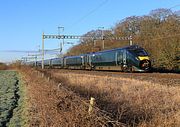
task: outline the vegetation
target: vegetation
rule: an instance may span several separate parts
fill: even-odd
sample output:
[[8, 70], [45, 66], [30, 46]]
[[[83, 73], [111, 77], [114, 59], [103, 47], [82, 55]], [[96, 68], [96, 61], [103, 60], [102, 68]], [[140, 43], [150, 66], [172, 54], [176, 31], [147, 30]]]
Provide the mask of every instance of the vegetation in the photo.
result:
[[28, 110], [28, 114], [30, 114], [28, 118], [28, 124], [25, 126], [40, 126], [47, 127], [45, 126], [51, 127], [49, 126], [58, 127], [60, 126], [65, 127], [99, 127], [111, 125], [114, 125], [114, 127], [124, 127], [122, 123], [115, 121], [109, 117], [95, 106], [93, 108], [92, 114], [88, 112], [89, 106], [89, 98], [87, 99], [82, 98], [69, 89], [64, 85], [63, 84], [59, 84], [59, 81], [52, 80], [48, 80], [48, 78], [41, 73], [30, 68], [24, 67], [22, 67], [17, 70], [19, 71], [24, 75], [24, 79], [26, 79], [26, 84], [28, 104], [27, 106]]
[[[175, 12], [173, 12], [169, 9], [165, 9], [164, 8], [160, 9], [153, 10], [148, 14], [150, 15], [140, 16], [134, 16], [128, 17], [115, 24], [115, 25], [112, 29], [108, 30], [104, 30], [104, 36], [113, 36], [128, 37], [132, 36], [133, 42], [133, 44], [137, 44], [141, 46], [147, 50], [150, 54], [151, 57], [153, 61], [153, 66], [156, 68], [171, 70], [180, 70], [180, 17], [179, 13]], [[86, 39], [82, 38], [79, 44], [73, 47], [68, 51], [67, 55], [77, 55], [89, 52], [92, 52], [102, 50], [102, 40], [98, 40]], [[105, 40], [105, 49], [108, 49], [120, 47], [124, 46], [129, 45], [129, 41], [121, 41], [109, 40]], [[102, 35], [102, 31], [100, 30], [93, 30], [88, 32], [84, 35], [89, 36], [96, 36], [101, 37]]]
[[21, 114], [24, 109], [22, 107], [23, 104], [22, 101], [23, 98], [20, 98], [20, 97], [22, 94], [22, 90], [20, 90], [19, 83], [20, 85], [18, 75], [15, 71], [0, 71], [0, 107], [0, 126], [6, 127], [7, 126], [20, 126], [25, 125], [21, 123], [25, 121], [22, 118], [22, 114]]
[[[180, 109], [180, 90], [179, 86], [168, 86], [166, 84], [162, 85], [155, 83], [144, 81], [135, 80], [135, 79], [117, 77], [113, 76], [108, 76], [100, 75], [102, 76], [94, 75], [82, 74], [74, 73], [70, 72], [66, 73], [59, 71], [55, 73], [52, 71], [51, 76], [55, 78], [70, 88], [76, 93], [82, 97], [87, 98], [94, 97], [96, 100], [96, 104], [99, 108], [112, 114], [112, 118], [116, 121], [116, 120], [128, 126], [145, 127], [179, 127], [180, 125], [180, 113], [179, 115]], [[173, 85], [173, 81], [172, 84]]]
[[0, 63], [0, 70], [6, 70], [7, 69], [7, 65], [3, 63]]
[[25, 126], [23, 127], [27, 126], [28, 122], [28, 117], [27, 119], [28, 114], [27, 109], [26, 94], [24, 83], [20, 77], [19, 75], [18, 78], [19, 79], [20, 79], [18, 83], [18, 88], [19, 88], [17, 93], [19, 96], [18, 102], [18, 106], [13, 110], [13, 116], [10, 121], [9, 123], [9, 127], [15, 127], [20, 126], [18, 127], [23, 126]]

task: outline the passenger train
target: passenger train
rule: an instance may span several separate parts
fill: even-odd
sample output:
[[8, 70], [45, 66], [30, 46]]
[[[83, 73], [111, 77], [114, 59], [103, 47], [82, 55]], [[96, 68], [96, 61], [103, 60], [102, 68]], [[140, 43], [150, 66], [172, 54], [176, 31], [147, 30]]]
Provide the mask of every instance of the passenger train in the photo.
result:
[[[117, 48], [109, 50], [102, 51], [89, 53], [76, 56], [66, 56], [61, 58], [57, 58], [44, 60], [44, 67], [47, 68], [56, 68], [73, 69], [92, 70], [112, 70], [130, 72], [134, 72], [132, 71], [139, 72], [143, 72], [150, 71], [151, 67], [151, 62], [148, 53], [141, 47], [137, 45], [131, 45], [133, 46], [129, 46], [121, 48]], [[32, 61], [32, 62], [25, 63], [32, 66], [41, 66], [42, 62], [43, 61], [38, 61], [36, 62]]]

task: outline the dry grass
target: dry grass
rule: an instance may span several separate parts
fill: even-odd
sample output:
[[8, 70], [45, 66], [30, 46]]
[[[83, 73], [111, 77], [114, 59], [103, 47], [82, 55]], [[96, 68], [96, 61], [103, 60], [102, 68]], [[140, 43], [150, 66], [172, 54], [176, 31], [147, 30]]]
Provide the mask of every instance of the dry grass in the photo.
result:
[[52, 73], [52, 76], [55, 77], [63, 82], [75, 92], [83, 97], [88, 98], [92, 96], [96, 98], [96, 103], [99, 108], [113, 114], [113, 119], [124, 123], [129, 126], [148, 127], [162, 127], [160, 126], [167, 127], [180, 127], [180, 87], [176, 86], [176, 87], [157, 84], [152, 83], [144, 81], [140, 81], [132, 79], [122, 78], [117, 77], [99, 76], [85, 75], [81, 74], [65, 73], [67, 74], [61, 73]]
[[[29, 126], [43, 126], [64, 127], [99, 127], [104, 126], [104, 127], [108, 124], [111, 119], [101, 112], [98, 108], [94, 107], [94, 109], [93, 113], [89, 115], [88, 112], [88, 100], [89, 98], [86, 100], [78, 96], [67, 88], [60, 84], [58, 88], [58, 82], [57, 82], [53, 80], [48, 81], [46, 77], [42, 78], [42, 74], [37, 72], [33, 69], [27, 68], [23, 68], [23, 67], [19, 70], [24, 76], [24, 80], [26, 81], [26, 85], [27, 97], [28, 97], [27, 101], [29, 105], [28, 107], [29, 117]], [[116, 126], [121, 126], [121, 123], [112, 123]]]

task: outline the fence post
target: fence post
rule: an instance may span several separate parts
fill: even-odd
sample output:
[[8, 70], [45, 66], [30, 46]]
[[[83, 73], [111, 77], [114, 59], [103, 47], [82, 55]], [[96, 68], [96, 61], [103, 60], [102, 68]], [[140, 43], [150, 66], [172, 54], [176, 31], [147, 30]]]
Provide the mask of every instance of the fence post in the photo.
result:
[[50, 80], [50, 77], [48, 75], [47, 79], [49, 83]]
[[40, 74], [42, 75], [42, 78], [44, 78], [44, 73]]
[[93, 110], [93, 107], [95, 102], [95, 98], [91, 97], [89, 107], [89, 111], [88, 109], [89, 114], [91, 114]]

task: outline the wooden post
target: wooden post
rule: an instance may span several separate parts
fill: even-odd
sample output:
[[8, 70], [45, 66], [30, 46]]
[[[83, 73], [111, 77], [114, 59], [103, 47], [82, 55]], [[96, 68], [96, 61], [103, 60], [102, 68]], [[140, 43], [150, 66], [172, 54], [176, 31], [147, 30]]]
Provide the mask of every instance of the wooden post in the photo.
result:
[[89, 107], [89, 111], [88, 109], [89, 114], [91, 114], [93, 110], [93, 107], [95, 102], [95, 98], [91, 97]]
[[43, 31], [42, 38], [42, 69], [44, 69], [44, 33]]
[[58, 90], [60, 90], [60, 88], [62, 85], [62, 83], [59, 83], [58, 86]]
[[40, 74], [42, 75], [42, 78], [44, 78], [44, 73]]
[[50, 80], [50, 77], [48, 75], [47, 79], [49, 83]]

